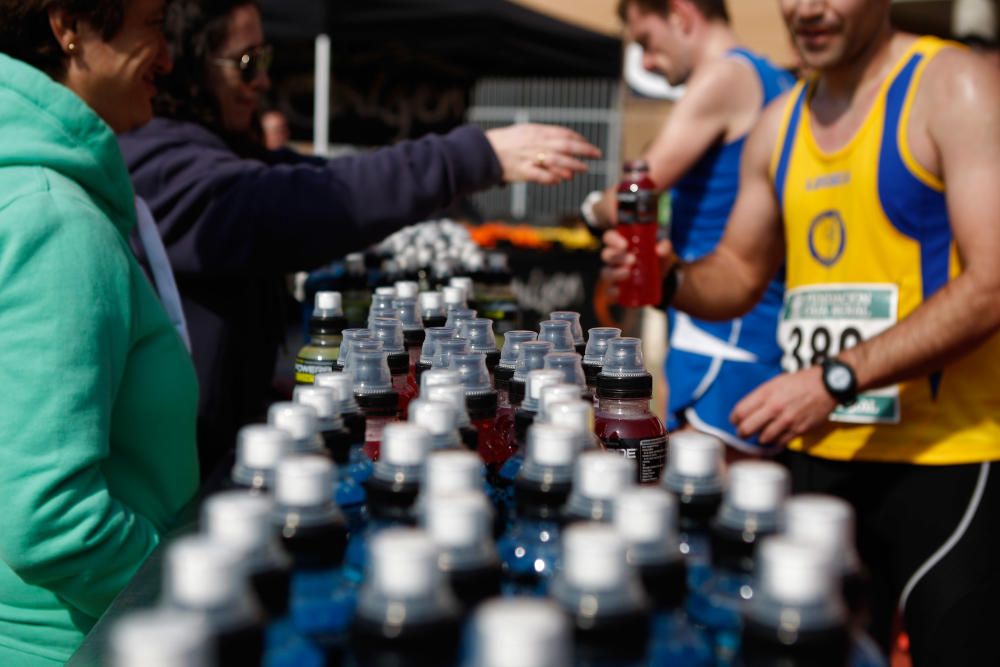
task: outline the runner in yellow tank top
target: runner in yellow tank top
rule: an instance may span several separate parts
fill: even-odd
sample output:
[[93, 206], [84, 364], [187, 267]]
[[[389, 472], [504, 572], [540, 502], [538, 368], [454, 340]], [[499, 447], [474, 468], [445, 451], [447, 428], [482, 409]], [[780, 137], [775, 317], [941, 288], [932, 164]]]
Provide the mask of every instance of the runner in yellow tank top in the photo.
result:
[[[902, 610], [916, 665], [1000, 665], [1000, 643], [993, 637], [1000, 615], [1000, 471], [991, 475], [992, 464], [1000, 455], [1000, 75], [979, 57], [942, 42], [894, 32], [889, 21], [890, 0], [779, 0], [802, 60], [817, 75], [770, 106], [752, 133], [744, 150], [739, 194], [723, 239], [711, 255], [675, 269], [668, 278], [676, 288], [673, 306], [704, 319], [732, 318], [751, 308], [783, 261], [787, 262], [787, 296], [778, 334], [787, 372], [754, 391], [736, 406], [732, 418], [742, 436], [758, 433], [761, 441], [790, 447], [781, 457], [791, 469], [796, 490], [839, 494], [852, 502], [858, 517], [858, 548], [872, 575], [872, 635], [887, 647], [894, 609]], [[632, 259], [612, 235], [605, 237], [605, 280], [616, 281]], [[673, 255], [665, 242], [658, 249], [665, 259]]]

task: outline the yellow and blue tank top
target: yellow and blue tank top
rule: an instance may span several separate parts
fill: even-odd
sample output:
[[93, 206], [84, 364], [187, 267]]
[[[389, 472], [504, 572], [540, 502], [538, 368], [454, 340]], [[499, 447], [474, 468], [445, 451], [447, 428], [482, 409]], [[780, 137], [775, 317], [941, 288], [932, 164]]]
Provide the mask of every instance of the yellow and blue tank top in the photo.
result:
[[[809, 103], [816, 81], [801, 82], [791, 93], [770, 168], [783, 215], [787, 252], [785, 301], [778, 327], [785, 371], [799, 370], [884, 331], [906, 317], [962, 271], [948, 219], [944, 182], [916, 162], [907, 143], [907, 128], [914, 97], [928, 63], [948, 43], [929, 37], [917, 39], [890, 72], [861, 128], [845, 146], [833, 153], [823, 152], [811, 133]], [[853, 406], [836, 409], [825, 426], [794, 442], [790, 448], [827, 459], [902, 462], [930, 465], [960, 464], [1000, 459], [1000, 338], [996, 336], [965, 357], [929, 376], [862, 394]]]
[[[667, 309], [671, 339], [665, 370], [669, 386], [668, 427], [675, 430], [682, 420], [703, 431], [715, 434], [733, 447], [754, 450], [757, 441], [740, 439], [729, 419], [730, 412], [737, 402], [759, 385], [780, 373], [781, 352], [776, 343], [774, 332], [783, 297], [783, 277], [779, 275], [772, 282], [765, 296], [753, 310], [741, 318], [720, 322], [711, 322], [690, 317], [673, 309]], [[713, 251], [721, 239], [739, 189], [740, 163], [746, 136], [726, 143], [721, 143], [709, 149], [675, 185], [671, 193], [670, 235], [675, 251], [686, 261], [693, 261]], [[763, 93], [763, 107], [794, 86], [794, 76], [753, 52], [738, 47], [729, 51], [727, 57], [746, 61], [756, 75]]]

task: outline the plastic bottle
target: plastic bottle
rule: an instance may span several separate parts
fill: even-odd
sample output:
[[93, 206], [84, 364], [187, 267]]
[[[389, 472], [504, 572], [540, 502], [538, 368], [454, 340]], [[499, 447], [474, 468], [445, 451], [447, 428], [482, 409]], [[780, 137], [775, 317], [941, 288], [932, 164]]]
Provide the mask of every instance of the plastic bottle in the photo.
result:
[[479, 431], [473, 426], [467, 405], [466, 392], [464, 385], [457, 384], [432, 385], [427, 388], [425, 396], [431, 400], [443, 401], [451, 404], [455, 412], [461, 440], [465, 448], [474, 451], [478, 451]]
[[538, 340], [550, 342], [552, 346], [551, 352], [574, 352], [576, 348], [574, 342], [571, 327], [571, 323], [565, 320], [547, 320], [540, 323]]
[[568, 615], [574, 628], [576, 664], [591, 667], [639, 667], [646, 664], [646, 649], [649, 638], [649, 617], [646, 599], [636, 573], [626, 561], [626, 544], [612, 526], [593, 523], [580, 523], [568, 527], [563, 534], [563, 567], [552, 583], [550, 593]]
[[677, 532], [677, 503], [674, 497], [661, 487], [634, 487], [625, 490], [616, 499], [614, 526], [628, 544], [628, 562], [637, 569], [643, 587], [652, 607], [650, 662], [655, 665], [683, 665], [693, 667], [713, 667], [714, 655], [707, 637], [688, 622], [684, 610], [687, 588], [686, 566], [679, 548]]
[[490, 373], [491, 385], [494, 373], [500, 359], [500, 352], [497, 347], [495, 335], [493, 329], [493, 323], [490, 319], [482, 318], [476, 318], [469, 320], [462, 320], [458, 330], [458, 336], [469, 341], [470, 352], [484, 353], [487, 369]]
[[667, 466], [662, 477], [662, 485], [677, 498], [679, 506], [680, 548], [688, 563], [689, 581], [692, 588], [696, 588], [708, 576], [711, 564], [710, 525], [720, 506], [725, 483], [723, 465], [724, 444], [712, 435], [691, 431], [683, 431], [671, 435]]
[[402, 299], [417, 298], [419, 291], [419, 285], [416, 281], [406, 280], [397, 281], [394, 285], [396, 299]]
[[745, 667], [769, 667], [773, 665], [792, 667], [844, 667], [849, 664], [850, 640], [846, 610], [840, 596], [837, 568], [825, 551], [813, 543], [775, 536], [761, 541], [758, 557], [758, 572], [751, 597], [745, 607], [745, 620], [742, 638], [742, 661]]
[[403, 528], [391, 528], [376, 536], [372, 543], [372, 557], [367, 576], [359, 594], [358, 610], [352, 630], [352, 651], [355, 662], [361, 665], [408, 667], [453, 666], [459, 657], [460, 608], [438, 567], [438, 550], [428, 536], [421, 531]]
[[455, 276], [449, 279], [450, 286], [457, 287], [463, 289], [466, 303], [471, 304], [475, 303], [474, 282], [472, 278], [468, 276]]
[[641, 348], [641, 341], [636, 338], [617, 338], [609, 341], [603, 367], [597, 378], [596, 432], [604, 447], [636, 462], [637, 482], [651, 483], [659, 480], [666, 462], [667, 448], [666, 432], [661, 420], [649, 411], [649, 402], [652, 397], [652, 376], [645, 370]]
[[577, 437], [570, 428], [547, 424], [535, 424], [529, 430], [524, 462], [514, 483], [515, 517], [509, 530], [499, 541], [498, 546], [505, 574], [505, 592], [534, 595], [544, 594], [557, 568], [561, 554], [560, 538], [564, 507], [572, 489], [573, 467], [579, 451]]
[[395, 298], [394, 289], [392, 292], [373, 295], [367, 323], [370, 329], [372, 323], [375, 318], [386, 317], [390, 318], [395, 316], [395, 312], [392, 303]]
[[273, 488], [275, 470], [279, 461], [293, 449], [292, 436], [285, 430], [272, 426], [260, 424], [243, 426], [238, 433], [237, 439], [236, 460], [230, 477], [234, 486], [256, 492], [266, 492]]
[[526, 394], [519, 408], [516, 409], [514, 420], [515, 435], [518, 446], [523, 446], [528, 428], [534, 421], [538, 411], [542, 392], [545, 387], [563, 383], [563, 377], [560, 371], [549, 369], [530, 370], [526, 378]]
[[344, 370], [347, 365], [350, 354], [353, 348], [354, 343], [359, 340], [371, 340], [371, 334], [370, 330], [366, 328], [354, 328], [352, 329], [345, 329], [342, 333], [342, 341], [337, 362], [335, 366], [330, 369], [334, 372], [339, 372]]
[[492, 537], [493, 527], [493, 516], [490, 502], [480, 489], [473, 491], [456, 492], [449, 494], [436, 494], [428, 496], [423, 515], [423, 527], [440, 550], [439, 565], [444, 572], [454, 594], [466, 612], [470, 612], [479, 604], [487, 599], [501, 595], [501, 569], [496, 547]]
[[415, 512], [417, 516], [422, 516], [429, 498], [438, 495], [449, 495], [462, 492], [481, 491], [484, 485], [484, 475], [483, 464], [476, 454], [463, 450], [436, 450], [431, 452], [426, 461], [424, 476], [419, 495], [415, 503]]
[[470, 320], [476, 319], [478, 313], [474, 309], [464, 308], [453, 308], [448, 310], [448, 317], [445, 324], [445, 328], [453, 328], [456, 332], [455, 336], [460, 336], [459, 329], [461, 324]]
[[467, 339], [455, 337], [447, 340], [441, 340], [437, 342], [436, 349], [431, 361], [432, 368], [439, 369], [446, 369], [451, 368], [451, 358], [453, 354], [462, 354], [470, 352]]
[[593, 403], [594, 399], [593, 392], [586, 387], [586, 379], [581, 362], [581, 355], [571, 352], [551, 352], [545, 356], [544, 368], [558, 371], [562, 373], [564, 383], [573, 384], [579, 387], [580, 395], [583, 399]]
[[352, 442], [350, 431], [345, 427], [339, 411], [339, 403], [336, 393], [332, 388], [314, 385], [302, 385], [296, 387], [293, 393], [293, 401], [298, 404], [307, 405], [314, 408], [317, 414], [317, 429], [324, 445], [325, 452], [339, 464], [348, 462]]
[[210, 634], [216, 659], [219, 665], [261, 665], [264, 652], [264, 633], [259, 610], [248, 585], [245, 567], [240, 552], [204, 535], [190, 535], [178, 539], [168, 546], [165, 557], [164, 580], [162, 603], [164, 607], [196, 615], [199, 623]]
[[478, 434], [477, 451], [488, 468], [493, 471], [501, 465], [516, 451], [513, 424], [510, 420], [502, 420], [498, 418], [497, 403], [497, 393], [491, 386], [484, 355], [472, 352], [461, 354], [453, 354], [451, 358], [451, 369], [459, 372], [466, 395], [466, 405], [472, 424]]
[[347, 322], [343, 312], [341, 293], [332, 291], [316, 292], [314, 309], [309, 322], [310, 341], [300, 349], [295, 361], [295, 379], [298, 384], [312, 384], [315, 373], [331, 371], [338, 357], [342, 338], [341, 334], [346, 327]]
[[457, 308], [464, 309], [468, 308], [465, 292], [463, 288], [452, 286], [446, 286], [441, 288], [446, 312], [450, 313], [450, 311]]
[[316, 384], [330, 389], [333, 393], [342, 419], [349, 434], [350, 446], [345, 460], [342, 450], [333, 452], [333, 459], [338, 466], [339, 479], [335, 489], [335, 500], [346, 516], [351, 531], [358, 530], [365, 520], [364, 509], [366, 498], [364, 484], [372, 473], [372, 462], [364, 452], [365, 436], [365, 417], [354, 396], [353, 390], [354, 378], [350, 372], [320, 374], [315, 379]]
[[422, 347], [420, 357], [416, 367], [416, 371], [415, 376], [418, 383], [420, 383], [422, 374], [426, 371], [431, 369], [433, 364], [433, 358], [437, 350], [437, 345], [440, 341], [454, 339], [455, 330], [447, 327], [434, 327], [425, 329], [425, 341]]
[[421, 350], [426, 337], [423, 320], [415, 297], [398, 298], [393, 301], [393, 306], [396, 316], [401, 323], [404, 336], [404, 344], [409, 357], [409, 373], [411, 378], [415, 378], [415, 368], [420, 356]]
[[781, 531], [783, 505], [788, 493], [789, 477], [786, 469], [775, 463], [763, 461], [742, 461], [731, 465], [729, 472], [729, 484], [718, 513], [711, 526], [711, 539], [713, 568], [709, 577], [689, 596], [688, 609], [691, 620], [708, 631], [714, 646], [717, 665], [733, 665], [739, 654], [742, 603], [752, 595], [755, 548], [762, 539]]
[[621, 337], [621, 329], [609, 327], [598, 327], [588, 330], [588, 337], [582, 364], [586, 380], [587, 387], [592, 391], [596, 390], [596, 382], [597, 376], [603, 367], [603, 362], [609, 340]]
[[430, 432], [432, 440], [432, 450], [436, 451], [452, 449], [459, 449], [463, 447], [457, 424], [457, 413], [451, 404], [443, 401], [436, 401], [428, 399], [416, 399], [410, 405], [409, 421], [426, 429]]
[[[581, 401], [581, 396], [580, 389], [577, 385], [564, 383], [559, 383], [543, 386], [538, 404], [538, 410], [535, 419], [536, 422], [547, 423], [551, 423], [553, 407], [558, 403]], [[592, 403], [590, 403], [590, 412], [593, 413]]]
[[385, 430], [383, 446], [383, 457], [375, 463], [373, 474], [368, 483], [368, 506], [371, 517], [382, 524], [379, 528], [398, 523], [412, 525], [415, 521], [413, 506], [419, 492], [425, 469], [425, 464], [432, 447], [432, 434], [423, 427], [409, 423], [389, 424]]
[[114, 623], [110, 638], [110, 657], [103, 663], [111, 667], [211, 667], [217, 664], [211, 639], [207, 629], [196, 614], [188, 613], [173, 609], [155, 608], [131, 612]]
[[511, 409], [509, 392], [510, 384], [514, 374], [520, 348], [523, 343], [535, 341], [538, 337], [536, 332], [524, 330], [514, 330], [508, 332], [505, 337], [499, 361], [494, 373], [494, 381], [498, 394], [498, 405], [500, 410], [506, 410]]
[[436, 386], [454, 384], [461, 384], [461, 378], [458, 372], [449, 368], [443, 368], [441, 369], [431, 369], [424, 372], [421, 377], [420, 392], [420, 397], [425, 397], [429, 387]]
[[352, 351], [349, 369], [354, 378], [354, 395], [365, 416], [366, 425], [364, 451], [369, 458], [374, 461], [378, 459], [382, 433], [387, 424], [397, 421], [399, 400], [392, 384], [392, 378], [384, 351]]
[[573, 311], [554, 311], [550, 313], [550, 320], [563, 320], [569, 322], [575, 350], [580, 357], [584, 356], [586, 348], [586, 342], [580, 319], [580, 313]]
[[580, 400], [573, 400], [556, 402], [546, 407], [546, 422], [570, 428], [576, 433], [581, 451], [600, 450], [602, 445], [594, 432], [595, 416], [593, 405]]
[[519, 597], [486, 602], [477, 610], [473, 620], [474, 634], [472, 655], [463, 667], [572, 667], [572, 641], [569, 623], [559, 607], [551, 601]]
[[576, 462], [573, 479], [573, 488], [566, 505], [566, 516], [569, 521], [585, 521], [608, 522], [613, 521], [614, 500], [622, 492], [635, 483], [635, 466], [634, 462], [612, 453], [600, 451], [588, 451], [581, 453]]
[[525, 396], [527, 376], [530, 371], [544, 369], [544, 356], [552, 351], [552, 342], [538, 340], [536, 341], [526, 341], [521, 344], [518, 350], [518, 354], [514, 373], [510, 382], [509, 391], [510, 406], [514, 409], [518, 408]]
[[422, 292], [419, 296], [419, 301], [421, 317], [425, 328], [437, 328], [444, 327], [447, 317], [447, 313], [444, 302], [442, 292], [432, 291], [430, 292]]
[[387, 362], [392, 378], [393, 388], [398, 396], [398, 407], [401, 417], [405, 419], [407, 414], [410, 401], [417, 396], [417, 387], [409, 374], [409, 354], [406, 350], [402, 325], [398, 318], [375, 318], [370, 326], [373, 340], [382, 340], [384, 350], [387, 355]]
[[271, 405], [268, 411], [268, 423], [289, 433], [292, 438], [292, 448], [289, 453], [294, 454], [321, 454], [325, 452], [323, 441], [318, 431], [318, 415], [316, 409], [310, 406], [291, 402], [279, 402]]
[[629, 252], [636, 257], [629, 276], [618, 284], [619, 304], [626, 307], [657, 306], [662, 299], [662, 272], [655, 251], [658, 228], [658, 204], [655, 185], [649, 175], [649, 167], [645, 161], [638, 160], [625, 163], [622, 180], [617, 190], [618, 230], [626, 239]]

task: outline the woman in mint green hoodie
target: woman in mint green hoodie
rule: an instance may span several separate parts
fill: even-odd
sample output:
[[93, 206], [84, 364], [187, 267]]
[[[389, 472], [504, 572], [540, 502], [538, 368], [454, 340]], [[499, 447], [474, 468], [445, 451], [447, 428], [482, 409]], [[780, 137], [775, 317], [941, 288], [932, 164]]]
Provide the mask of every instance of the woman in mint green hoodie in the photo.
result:
[[181, 507], [195, 495], [198, 476], [195, 448], [196, 380], [186, 349], [129, 249], [127, 238], [136, 221], [135, 197], [113, 133], [135, 128], [150, 120], [154, 78], [171, 67], [161, 29], [164, 0], [0, 0], [0, 494], [0, 666], [62, 664], [157, 544]]

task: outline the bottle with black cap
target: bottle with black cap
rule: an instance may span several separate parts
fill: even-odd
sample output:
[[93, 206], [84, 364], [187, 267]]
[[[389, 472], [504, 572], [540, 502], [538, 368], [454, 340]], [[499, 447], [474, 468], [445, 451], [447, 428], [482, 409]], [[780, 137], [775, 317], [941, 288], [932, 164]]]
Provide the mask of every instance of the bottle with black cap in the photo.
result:
[[477, 451], [492, 473], [515, 452], [516, 448], [512, 422], [498, 420], [497, 403], [497, 393], [490, 383], [484, 355], [480, 353], [469, 352], [452, 354], [451, 359], [451, 369], [459, 373], [466, 395], [466, 405], [472, 424], [478, 433]]
[[372, 460], [364, 453], [365, 433], [365, 418], [354, 396], [353, 389], [354, 380], [352, 374], [348, 372], [319, 374], [314, 383], [332, 391], [341, 417], [348, 432], [350, 445], [345, 459], [341, 450], [333, 451], [333, 459], [338, 467], [338, 482], [335, 489], [335, 501], [344, 513], [352, 532], [360, 528], [365, 519], [364, 509], [366, 498], [364, 483], [372, 474]]
[[677, 536], [677, 503], [674, 497], [662, 488], [634, 486], [617, 496], [613, 524], [628, 545], [628, 562], [637, 570], [645, 592], [652, 606], [651, 643], [649, 650], [652, 665], [683, 665], [687, 667], [713, 667], [714, 655], [707, 637], [687, 621], [684, 609], [687, 589], [685, 561], [680, 551]]
[[293, 402], [313, 407], [317, 414], [317, 430], [324, 444], [324, 449], [340, 466], [349, 460], [351, 444], [351, 433], [344, 425], [339, 412], [339, 404], [334, 390], [328, 387], [319, 386], [315, 385], [302, 385], [295, 387], [293, 394]]
[[520, 347], [523, 343], [537, 340], [537, 332], [522, 330], [512, 330], [506, 334], [498, 363], [494, 371], [494, 384], [498, 394], [498, 410], [512, 410], [509, 395], [510, 383], [514, 375]]
[[510, 406], [514, 409], [519, 408], [525, 396], [527, 377], [530, 371], [544, 369], [544, 356], [553, 350], [552, 342], [537, 340], [523, 342], [518, 349], [514, 373], [509, 384], [509, 396]]
[[667, 451], [666, 431], [661, 421], [648, 409], [652, 395], [652, 378], [645, 368], [639, 338], [617, 338], [609, 341], [603, 367], [597, 378], [597, 391], [596, 432], [604, 447], [636, 462], [637, 481], [641, 483], [658, 482], [666, 463]]
[[739, 652], [742, 604], [752, 594], [756, 548], [762, 539], [781, 531], [783, 523], [783, 507], [790, 486], [788, 471], [779, 464], [765, 461], [743, 461], [732, 464], [729, 471], [729, 482], [718, 513], [711, 526], [712, 572], [688, 597], [688, 611], [692, 621], [707, 630], [713, 644], [717, 662], [723, 665], [732, 664]]
[[370, 325], [373, 340], [381, 340], [392, 379], [392, 385], [398, 396], [398, 407], [401, 418], [405, 419], [408, 413], [408, 406], [410, 402], [417, 394], [417, 387], [409, 374], [409, 354], [406, 349], [403, 329], [400, 319], [394, 318], [375, 318]]
[[546, 387], [563, 383], [562, 373], [556, 370], [544, 368], [528, 372], [526, 379], [526, 388], [525, 397], [515, 412], [514, 421], [515, 438], [519, 446], [523, 446], [528, 429], [534, 421], [539, 409], [542, 393]]
[[597, 376], [603, 367], [603, 362], [609, 340], [621, 337], [621, 329], [609, 327], [598, 327], [589, 329], [585, 352], [582, 360], [582, 364], [588, 388], [592, 391], [596, 391], [596, 382]]
[[425, 329], [425, 340], [421, 349], [420, 357], [415, 369], [415, 377], [418, 384], [420, 383], [422, 374], [433, 367], [433, 358], [437, 351], [437, 345], [440, 341], [447, 340], [454, 338], [456, 331], [453, 329], [445, 327], [429, 327]]
[[586, 350], [586, 342], [580, 319], [580, 313], [573, 311], [554, 311], [550, 313], [550, 320], [563, 320], [570, 323], [570, 331], [577, 354], [582, 358]]
[[312, 384], [314, 375], [318, 373], [331, 371], [339, 355], [339, 349], [342, 341], [341, 334], [348, 324], [343, 314], [341, 293], [332, 291], [323, 291], [315, 293], [315, 305], [309, 321], [310, 341], [300, 349], [295, 360], [295, 378], [297, 384]]
[[398, 298], [393, 301], [393, 306], [403, 328], [404, 342], [409, 358], [409, 375], [415, 382], [415, 370], [426, 336], [420, 310], [415, 297]]
[[[612, 522], [615, 507], [614, 502], [618, 495], [635, 484], [634, 461], [626, 459], [617, 454], [598, 450], [581, 452], [575, 463], [572, 490], [568, 498], [565, 509], [566, 520], [572, 522]], [[574, 442], [579, 441], [574, 432]]]
[[[456, 377], [455, 383], [439, 384], [432, 384], [428, 386], [422, 395], [432, 400], [445, 402], [451, 405], [455, 414], [462, 444], [465, 448], [478, 453], [479, 433], [472, 423], [469, 410], [467, 406], [466, 390], [454, 370], [446, 369], [447, 373], [455, 373]], [[425, 377], [439, 371], [433, 370], [425, 374]]]
[[380, 350], [353, 350], [347, 370], [354, 376], [354, 395], [365, 416], [366, 424], [364, 450], [369, 459], [377, 460], [383, 431], [387, 425], [398, 420], [398, 411], [399, 397], [392, 384], [392, 378], [388, 365], [385, 352]]
[[291, 435], [283, 429], [263, 424], [253, 424], [241, 428], [237, 436], [236, 460], [231, 474], [232, 486], [258, 493], [265, 493], [273, 489], [275, 472], [278, 462], [292, 451], [293, 444]]
[[573, 352], [551, 352], [545, 356], [545, 368], [560, 371], [563, 375], [563, 383], [578, 385], [581, 398], [593, 403], [595, 395], [587, 388], [586, 380], [581, 361], [581, 356]]
[[271, 405], [268, 410], [268, 423], [289, 433], [292, 438], [291, 454], [313, 454], [322, 455], [326, 453], [323, 441], [318, 431], [318, 413], [312, 406], [293, 402], [278, 402]]
[[493, 385], [494, 372], [500, 360], [500, 352], [497, 347], [492, 320], [485, 318], [476, 318], [467, 320], [462, 320], [458, 328], [458, 336], [469, 341], [470, 352], [484, 353], [487, 369], [490, 375], [491, 383]]
[[447, 318], [447, 311], [446, 311], [442, 293], [437, 291], [432, 291], [428, 292], [421, 292], [418, 298], [421, 317], [425, 328], [438, 328], [443, 327]]
[[563, 534], [563, 565], [552, 583], [550, 594], [560, 604], [574, 628], [576, 664], [589, 667], [640, 667], [646, 664], [649, 635], [649, 613], [647, 600], [635, 571], [628, 563], [626, 543], [612, 525], [596, 523], [580, 523], [568, 527]]
[[330, 371], [337, 372], [343, 371], [347, 365], [350, 353], [353, 348], [354, 343], [359, 340], [371, 340], [371, 331], [366, 328], [354, 328], [352, 329], [345, 329], [342, 334], [342, 341], [339, 352], [339, 356], [335, 365]]
[[524, 462], [514, 483], [514, 517], [509, 530], [498, 540], [498, 549], [503, 563], [506, 593], [531, 595], [544, 594], [557, 568], [561, 554], [560, 537], [564, 519], [563, 508], [571, 492], [574, 462], [579, 452], [578, 440], [570, 428], [547, 424], [535, 424], [529, 430]]

